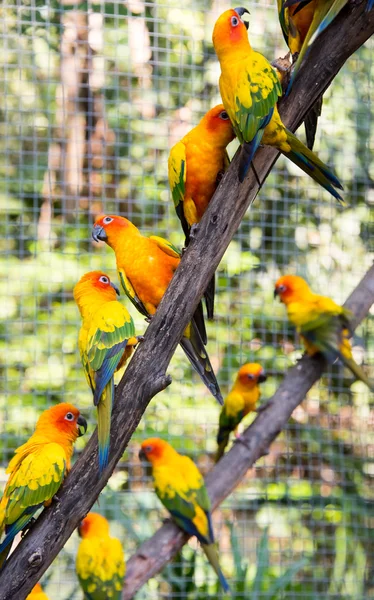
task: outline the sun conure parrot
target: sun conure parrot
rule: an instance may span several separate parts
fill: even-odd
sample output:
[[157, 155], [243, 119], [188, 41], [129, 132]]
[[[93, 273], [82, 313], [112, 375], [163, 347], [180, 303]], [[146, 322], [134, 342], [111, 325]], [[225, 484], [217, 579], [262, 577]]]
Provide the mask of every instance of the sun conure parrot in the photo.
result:
[[234, 385], [225, 400], [220, 414], [219, 423], [219, 429], [217, 435], [217, 452], [215, 458], [216, 462], [221, 458], [229, 441], [230, 432], [236, 431], [238, 426], [244, 417], [250, 412], [256, 410], [256, 405], [261, 395], [259, 384], [265, 381], [267, 377], [264, 370], [260, 364], [256, 363], [245, 363], [239, 370]]
[[316, 39], [332, 22], [346, 4], [348, 0], [301, 0], [277, 0], [278, 4], [278, 10], [281, 27], [287, 44], [293, 56], [297, 55], [295, 64], [294, 64], [290, 81], [286, 93], [289, 93], [301, 65], [306, 55], [312, 44]]
[[6, 470], [9, 476], [0, 504], [0, 537], [5, 530], [5, 538], [0, 545], [0, 567], [6, 558], [10, 550], [12, 542], [17, 533], [25, 529], [35, 513], [40, 507], [49, 505], [70, 469], [74, 443], [87, 429], [86, 421], [77, 408], [67, 403], [60, 403], [43, 412], [37, 422], [35, 431], [27, 442], [17, 449]]
[[27, 596], [26, 600], [49, 600], [47, 596], [43, 591], [41, 586], [38, 582], [34, 587], [30, 594]]
[[179, 527], [189, 534], [197, 537], [209, 561], [217, 574], [222, 587], [226, 591], [231, 590], [219, 566], [218, 555], [215, 545], [210, 512], [210, 500], [205, 486], [203, 477], [198, 468], [191, 459], [176, 452], [171, 445], [159, 438], [150, 438], [142, 442], [139, 457], [148, 460], [151, 464], [156, 494], [169, 512]]
[[[216, 190], [221, 179], [229, 164], [229, 158], [225, 148], [236, 137], [229, 118], [222, 104], [210, 109], [196, 126], [176, 144], [171, 149], [168, 162], [168, 176], [174, 205], [185, 235], [185, 245], [188, 246], [191, 227], [199, 222]], [[214, 312], [215, 279], [213, 275], [204, 295], [206, 303], [208, 318], [213, 318]]]
[[222, 69], [219, 84], [223, 103], [233, 125], [236, 134], [242, 146], [239, 170], [239, 180], [243, 181], [257, 149], [260, 143], [275, 147], [337, 199], [343, 200], [335, 188], [343, 189], [340, 182], [327, 166], [286, 128], [282, 122], [277, 107], [277, 100], [282, 94], [281, 85], [276, 72], [267, 60], [259, 53], [254, 51], [250, 45], [247, 34], [247, 26], [240, 17], [248, 12], [244, 7], [225, 11], [216, 22], [213, 33], [213, 44]]
[[370, 381], [362, 369], [353, 359], [351, 346], [349, 340], [351, 332], [350, 317], [350, 312], [327, 297], [319, 295], [313, 293], [304, 279], [298, 276], [286, 275], [279, 278], [275, 285], [274, 296], [279, 296], [281, 302], [285, 304], [289, 320], [296, 328], [304, 344], [307, 354], [313, 355], [320, 352], [330, 364], [338, 358], [349, 368], [356, 378], [364, 382], [374, 392], [374, 383]]
[[126, 361], [131, 354], [137, 342], [133, 320], [127, 310], [117, 299], [119, 291], [106, 274], [100, 271], [93, 271], [84, 275], [74, 287], [74, 298], [80, 311], [82, 319], [82, 325], [79, 333], [78, 344], [85, 375], [93, 393], [93, 403], [97, 406], [98, 422], [99, 466], [101, 473], [107, 465], [109, 454], [111, 416], [114, 397], [114, 373], [125, 365]]
[[109, 529], [109, 524], [106, 518], [91, 511], [83, 520], [77, 531], [82, 538], [78, 551], [76, 561], [76, 572], [86, 600], [120, 600], [125, 574], [125, 563], [123, 549], [119, 540], [110, 536]]
[[[180, 253], [169, 241], [157, 236], [146, 237], [126, 218], [114, 215], [100, 216], [94, 224], [92, 235], [95, 241], [105, 241], [115, 252], [118, 272], [121, 283], [128, 297], [140, 313], [148, 318], [154, 314], [180, 262]], [[180, 343], [192, 365], [214, 397], [222, 404], [222, 396], [207, 353], [205, 347], [207, 340], [201, 302], [184, 333]]]
[[[299, 2], [291, 6], [286, 6], [288, 0], [277, 0], [278, 6], [278, 15], [284, 38], [292, 56], [295, 68], [297, 59], [303, 47], [304, 41], [307, 37], [308, 31], [313, 20], [314, 12], [317, 4], [317, 0], [312, 0], [304, 2]], [[318, 120], [322, 109], [322, 95], [315, 103], [309, 111], [305, 118], [304, 122], [308, 148], [312, 150], [314, 144]]]

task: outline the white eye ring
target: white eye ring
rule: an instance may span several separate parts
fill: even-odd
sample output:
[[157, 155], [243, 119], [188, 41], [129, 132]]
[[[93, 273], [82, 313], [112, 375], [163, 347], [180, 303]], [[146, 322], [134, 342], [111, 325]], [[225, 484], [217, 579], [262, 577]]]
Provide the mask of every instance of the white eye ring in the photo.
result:
[[109, 282], [109, 278], [105, 276], [101, 276], [99, 280], [101, 282], [105, 284], [108, 284]]
[[105, 217], [103, 220], [104, 223], [107, 224], [111, 223], [113, 220], [113, 218], [109, 217]]
[[239, 24], [239, 20], [236, 16], [232, 16], [231, 19], [231, 24], [233, 27], [237, 27]]
[[253, 380], [254, 380], [255, 376], [252, 374], [248, 374], [247, 377], [248, 375], [248, 379]]
[[282, 284], [278, 286], [278, 291], [282, 293], [285, 291], [286, 291], [286, 286]]
[[66, 420], [71, 422], [72, 421], [73, 421], [75, 417], [74, 416], [71, 412], [68, 412], [65, 417]]
[[223, 120], [229, 120], [229, 117], [227, 112], [225, 111], [221, 111], [220, 115], [219, 113], [219, 118]]

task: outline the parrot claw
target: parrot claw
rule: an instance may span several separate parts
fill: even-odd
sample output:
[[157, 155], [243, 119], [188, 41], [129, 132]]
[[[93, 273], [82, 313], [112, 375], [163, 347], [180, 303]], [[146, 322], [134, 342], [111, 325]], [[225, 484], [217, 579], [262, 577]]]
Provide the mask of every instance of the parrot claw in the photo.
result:
[[137, 343], [140, 343], [144, 341], [145, 337], [146, 336], [140, 335], [138, 335], [137, 337], [136, 335]]
[[190, 232], [190, 239], [192, 239], [196, 237], [199, 228], [199, 224], [198, 223], [194, 223], [191, 227]]
[[60, 498], [56, 495], [58, 494], [55, 494], [52, 499], [52, 500], [58, 504], [60, 503]]
[[151, 323], [152, 317], [152, 315], [148, 317], [145, 317], [145, 321], [148, 323]]
[[250, 452], [252, 449], [247, 441], [242, 435], [238, 435], [234, 440], [233, 443], [240, 443], [244, 445]]

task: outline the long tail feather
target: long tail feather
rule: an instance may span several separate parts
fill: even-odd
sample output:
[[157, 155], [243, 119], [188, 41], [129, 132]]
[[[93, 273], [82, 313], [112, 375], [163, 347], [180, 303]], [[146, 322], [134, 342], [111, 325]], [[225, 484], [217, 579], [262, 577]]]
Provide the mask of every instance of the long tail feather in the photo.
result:
[[220, 425], [217, 435], [217, 449], [215, 457], [215, 462], [219, 462], [217, 461], [223, 456], [225, 449], [228, 444], [230, 436], [231, 430], [230, 428]]
[[367, 0], [366, 12], [367, 12], [371, 11], [374, 7], [374, 0]]
[[369, 389], [374, 393], [374, 382], [369, 379], [363, 370], [353, 359], [346, 356], [340, 351], [339, 356], [342, 361], [351, 371], [356, 378], [366, 384]]
[[210, 544], [208, 545], [202, 545], [204, 551], [209, 561], [216, 573], [219, 579], [220, 583], [222, 587], [225, 592], [229, 592], [231, 591], [227, 581], [220, 567], [218, 558], [218, 554], [216, 548], [214, 544]]
[[114, 394], [114, 383], [113, 378], [106, 386], [97, 407], [98, 427], [99, 464], [100, 474], [105, 469], [108, 463], [110, 440], [110, 435], [111, 417]]
[[199, 375], [209, 390], [221, 405], [223, 404], [223, 400], [217, 379], [216, 378], [200, 334], [194, 320], [192, 320], [180, 342], [183, 349], [190, 362], [195, 370]]
[[34, 513], [40, 506], [35, 506], [28, 512], [24, 514], [14, 523], [10, 526], [7, 526], [6, 532], [6, 536], [3, 541], [0, 545], [0, 569], [1, 569], [8, 556], [12, 546], [12, 543], [16, 535], [25, 528], [32, 518]]
[[211, 320], [214, 318], [214, 310], [215, 288], [215, 273], [209, 282], [209, 283], [205, 291], [204, 296], [207, 313], [208, 319]]
[[328, 167], [310, 150], [287, 129], [287, 140], [291, 147], [291, 151], [282, 153], [298, 166], [307, 174], [329, 192], [338, 200], [343, 204], [345, 204], [340, 194], [333, 188], [343, 189], [342, 185], [338, 179]]
[[309, 41], [309, 47], [313, 43], [318, 36], [329, 26], [345, 5], [348, 0], [335, 0], [331, 7], [321, 21], [319, 25], [311, 37]]
[[319, 116], [321, 115], [323, 98], [320, 96], [308, 112], [305, 118], [304, 123], [306, 135], [308, 149], [311, 150], [313, 149], [315, 139]]

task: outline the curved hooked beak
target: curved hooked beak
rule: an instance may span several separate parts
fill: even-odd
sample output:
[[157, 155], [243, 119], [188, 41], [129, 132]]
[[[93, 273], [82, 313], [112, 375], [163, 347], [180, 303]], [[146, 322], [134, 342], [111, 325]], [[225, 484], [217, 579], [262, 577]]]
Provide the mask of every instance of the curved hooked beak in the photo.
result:
[[267, 376], [265, 371], [263, 370], [258, 377], [258, 383], [261, 383], [267, 380]]
[[92, 238], [97, 242], [102, 241], [106, 241], [107, 239], [107, 235], [104, 228], [102, 226], [98, 225], [94, 225], [94, 226], [92, 230]]
[[138, 454], [138, 456], [141, 461], [145, 461], [147, 460], [147, 456], [144, 450], [141, 448]]
[[246, 8], [242, 7], [238, 7], [234, 8], [234, 10], [238, 15], [240, 17], [246, 28], [248, 30], [249, 25], [248, 21], [244, 21], [242, 18], [244, 14], [250, 14], [248, 10]]
[[87, 422], [85, 418], [81, 415], [80, 414], [77, 420], [78, 432], [78, 437], [80, 437], [84, 435], [86, 433], [87, 429]]
[[120, 291], [118, 287], [114, 284], [111, 281], [110, 285], [115, 291], [118, 296], [120, 296]]
[[274, 288], [274, 293], [273, 291], [274, 300], [278, 295], [279, 297], [279, 292], [277, 288]]

